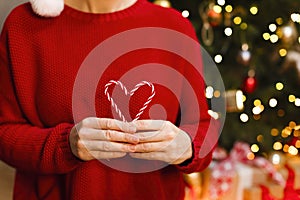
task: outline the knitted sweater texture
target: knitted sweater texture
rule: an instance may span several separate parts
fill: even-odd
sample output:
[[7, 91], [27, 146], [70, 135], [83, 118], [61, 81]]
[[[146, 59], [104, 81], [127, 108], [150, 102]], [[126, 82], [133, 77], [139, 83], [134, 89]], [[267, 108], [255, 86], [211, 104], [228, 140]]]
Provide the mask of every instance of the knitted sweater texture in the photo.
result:
[[[162, 8], [144, 0], [138, 0], [134, 5], [121, 11], [107, 14], [95, 14], [85, 13], [66, 6], [60, 16], [53, 18], [44, 18], [34, 14], [29, 3], [22, 4], [14, 9], [8, 17], [4, 25], [0, 39], [0, 159], [17, 169], [14, 190], [14, 199], [26, 199], [35, 200], [39, 199], [60, 200], [70, 199], [74, 200], [111, 199], [175, 200], [184, 198], [184, 182], [181, 173], [189, 173], [202, 170], [208, 165], [211, 159], [211, 153], [202, 159], [197, 156], [207, 130], [210, 118], [207, 112], [207, 104], [204, 94], [204, 81], [192, 70], [186, 70], [190, 64], [184, 58], [162, 49], [147, 48], [143, 49], [135, 49], [117, 57], [107, 68], [99, 79], [96, 92], [93, 99], [94, 105], [89, 105], [85, 99], [78, 96], [77, 100], [82, 107], [74, 108], [74, 84], [80, 68], [82, 64], [95, 47], [110, 38], [125, 31], [146, 27], [156, 27], [177, 31], [193, 39], [197, 40], [191, 24], [173, 9]], [[157, 170], [141, 173], [135, 173], [114, 169], [96, 160], [84, 162], [75, 157], [71, 152], [68, 139], [70, 131], [76, 122], [87, 117], [100, 117], [120, 119], [111, 106], [104, 93], [104, 85], [110, 80], [118, 80], [132, 69], [146, 63], [157, 63], [175, 68], [178, 73], [187, 76], [195, 91], [200, 111], [200, 127], [194, 136], [193, 145], [194, 157], [180, 165], [169, 165]], [[156, 91], [155, 97], [149, 106], [142, 115], [140, 119], [160, 119], [160, 114], [151, 113], [151, 105], [159, 109], [164, 108], [165, 119], [181, 127], [188, 133], [196, 128], [192, 126], [194, 107], [189, 106], [189, 96], [181, 92], [182, 101], [175, 97], [174, 93], [162, 85], [154, 83]], [[129, 114], [132, 120], [149, 96], [150, 88], [143, 85], [129, 100]], [[180, 87], [183, 81], [170, 77], [164, 77]], [[150, 165], [155, 165], [156, 161], [149, 161], [137, 166], [131, 166], [140, 168]], [[80, 109], [80, 114], [74, 123], [74, 109]], [[131, 90], [137, 82], [135, 81], [125, 83]], [[154, 73], [154, 80], [164, 74]], [[146, 39], [155, 35], [140, 35]], [[119, 46], [115, 44], [110, 47], [117, 50]], [[117, 103], [122, 104], [119, 99], [115, 99]], [[90, 110], [96, 110], [93, 116]], [[188, 116], [179, 120], [180, 116]], [[124, 45], [125, 39], [119, 45]]]

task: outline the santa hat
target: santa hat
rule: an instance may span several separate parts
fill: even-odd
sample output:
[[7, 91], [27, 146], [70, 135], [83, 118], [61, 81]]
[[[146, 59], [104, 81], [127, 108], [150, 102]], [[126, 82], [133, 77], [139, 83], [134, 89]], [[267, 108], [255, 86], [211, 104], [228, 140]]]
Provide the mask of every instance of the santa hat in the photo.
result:
[[60, 15], [64, 8], [64, 0], [30, 0], [31, 5], [34, 12], [39, 15], [41, 16], [48, 17], [55, 17]]

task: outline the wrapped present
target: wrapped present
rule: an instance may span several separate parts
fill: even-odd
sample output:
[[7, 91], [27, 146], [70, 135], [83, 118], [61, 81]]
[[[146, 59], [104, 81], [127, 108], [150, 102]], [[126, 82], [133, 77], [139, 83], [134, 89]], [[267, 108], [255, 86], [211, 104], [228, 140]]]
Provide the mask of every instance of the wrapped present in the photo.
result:
[[262, 185], [258, 185], [254, 187], [250, 187], [245, 189], [244, 192], [244, 200], [300, 200], [300, 189], [298, 188], [299, 176], [300, 176], [299, 172], [299, 168], [300, 166], [298, 160], [289, 160], [286, 164], [284, 169], [280, 169], [279, 171], [283, 174], [286, 179], [286, 182], [285, 187], [283, 187], [277, 184], [271, 183], [265, 183]]
[[206, 200], [243, 200], [244, 195], [243, 193], [245, 188], [253, 187], [253, 185], [266, 183], [270, 179], [274, 180], [274, 181], [283, 186], [284, 185], [284, 181], [283, 177], [279, 174], [271, 163], [266, 159], [257, 157], [257, 158], [250, 160], [246, 156], [251, 153], [249, 145], [244, 143], [239, 142], [236, 143], [229, 156], [224, 160], [220, 162], [215, 162], [214, 165], [209, 168], [203, 173], [203, 177], [202, 194], [201, 199]]
[[283, 198], [284, 196], [284, 187], [277, 184], [271, 183], [265, 183], [265, 184], [260, 186], [258, 185], [254, 186], [244, 189], [244, 195], [243, 200], [278, 200]]
[[[295, 179], [293, 184], [293, 188], [296, 189], [300, 189], [300, 158], [298, 157], [288, 157], [286, 163], [286, 164], [294, 173]], [[288, 168], [283, 168], [279, 169], [279, 171], [283, 176], [286, 180], [288, 177], [289, 172]]]

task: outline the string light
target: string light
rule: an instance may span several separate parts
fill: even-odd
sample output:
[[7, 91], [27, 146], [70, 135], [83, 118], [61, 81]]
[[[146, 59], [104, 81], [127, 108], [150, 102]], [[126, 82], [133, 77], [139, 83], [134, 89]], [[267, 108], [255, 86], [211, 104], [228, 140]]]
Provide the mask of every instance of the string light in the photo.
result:
[[263, 142], [264, 137], [262, 136], [264, 135], [258, 135], [257, 138], [258, 143], [259, 142]]
[[215, 62], [217, 63], [221, 63], [223, 59], [223, 57], [219, 54], [217, 54], [214, 58]]
[[256, 6], [252, 6], [250, 9], [250, 11], [252, 15], [256, 15], [258, 12], [258, 8]]
[[278, 102], [277, 101], [275, 98], [271, 98], [269, 101], [269, 106], [273, 108], [276, 107]]
[[278, 25], [282, 25], [283, 23], [283, 19], [282, 18], [278, 18], [277, 17], [276, 22]]
[[259, 150], [259, 146], [257, 144], [253, 144], [251, 147], [251, 151], [254, 153], [257, 153]]
[[217, 2], [220, 6], [224, 6], [226, 2], [224, 1], [226, 0], [218, 0]]
[[278, 27], [274, 24], [270, 24], [269, 26], [269, 30], [272, 32], [275, 32], [277, 28]]
[[294, 95], [289, 95], [289, 102], [293, 103], [294, 101], [295, 103], [296, 97]]
[[233, 19], [234, 24], [238, 25], [241, 24], [242, 20], [242, 18], [238, 16]]
[[295, 106], [300, 107], [300, 99], [298, 98], [296, 98], [295, 102]]
[[206, 98], [211, 99], [213, 97], [213, 93], [214, 91], [213, 87], [209, 86], [206, 88]]
[[273, 149], [276, 150], [281, 150], [283, 146], [282, 145], [280, 142], [275, 142], [273, 145]]
[[260, 106], [261, 104], [261, 100], [257, 99], [256, 100], [255, 99], [253, 103], [254, 105], [255, 106]]
[[300, 14], [298, 13], [292, 13], [291, 16], [291, 20], [294, 22], [300, 23]]
[[291, 145], [288, 149], [288, 152], [292, 155], [297, 155], [298, 153], [298, 149], [296, 147], [292, 146]]
[[215, 98], [219, 98], [221, 96], [221, 92], [219, 90], [215, 90], [217, 91], [214, 91], [214, 96]]
[[214, 5], [213, 8], [214, 12], [219, 13], [223, 12], [222, 11], [222, 7], [218, 5]]
[[280, 91], [280, 89], [281, 91], [284, 87], [283, 83], [279, 82], [277, 83], [276, 84], [276, 90]]
[[247, 114], [243, 113], [240, 115], [240, 120], [245, 123], [249, 120], [249, 118]]
[[278, 129], [274, 128], [272, 129], [271, 130], [271, 135], [275, 137], [279, 135], [279, 133]]
[[182, 10], [182, 16], [186, 18], [188, 18], [190, 14], [188, 10], [184, 10], [183, 12]]
[[227, 5], [225, 8], [225, 11], [229, 13], [231, 13], [233, 11], [233, 7], [231, 5]]
[[232, 28], [228, 27], [226, 28], [225, 28], [224, 32], [227, 37], [228, 35], [228, 37], [232, 35], [233, 31]]
[[268, 33], [263, 33], [263, 36], [264, 40], [269, 40], [270, 38], [270, 34]]
[[285, 49], [281, 49], [279, 50], [279, 54], [281, 57], [285, 57], [287, 54], [287, 50]]
[[272, 43], [276, 43], [279, 39], [278, 35], [274, 34], [273, 33], [270, 37], [271, 44]]
[[248, 27], [247, 23], [243, 22], [240, 26], [240, 27], [242, 30], [246, 30]]
[[280, 117], [284, 117], [285, 115], [285, 111], [283, 109], [279, 109], [277, 113], [278, 116]]

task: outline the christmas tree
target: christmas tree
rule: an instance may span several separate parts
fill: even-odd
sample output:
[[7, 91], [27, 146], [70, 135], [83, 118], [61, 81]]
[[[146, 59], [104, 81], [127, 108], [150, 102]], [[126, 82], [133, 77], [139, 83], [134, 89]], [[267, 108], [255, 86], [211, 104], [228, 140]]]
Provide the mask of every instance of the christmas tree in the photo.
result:
[[200, 1], [194, 0], [184, 1], [168, 0], [157, 0], [153, 2], [166, 7], [171, 6], [179, 11], [192, 22], [202, 46], [207, 50], [216, 63], [221, 74], [227, 91], [244, 91], [240, 99], [243, 103], [243, 109], [228, 110], [224, 127], [219, 142], [220, 146], [230, 150], [236, 141], [243, 141], [250, 144], [254, 153], [265, 154], [277, 149], [296, 155], [300, 146], [300, 135], [299, 131], [300, 117], [300, 68], [300, 1], [296, 0], [224, 0], [204, 0]]

